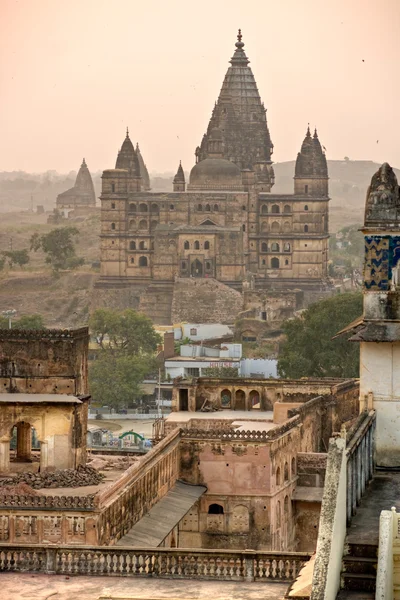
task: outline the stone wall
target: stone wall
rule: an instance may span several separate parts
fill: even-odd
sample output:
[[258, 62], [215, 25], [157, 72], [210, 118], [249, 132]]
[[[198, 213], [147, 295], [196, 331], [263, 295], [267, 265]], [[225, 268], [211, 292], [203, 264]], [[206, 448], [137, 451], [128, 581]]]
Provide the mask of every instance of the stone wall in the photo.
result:
[[239, 311], [242, 310], [243, 300], [242, 294], [211, 278], [207, 279], [183, 278], [176, 281], [174, 287], [172, 306], [172, 322], [176, 323], [184, 321], [198, 323], [216, 323], [231, 324], [234, 322]]

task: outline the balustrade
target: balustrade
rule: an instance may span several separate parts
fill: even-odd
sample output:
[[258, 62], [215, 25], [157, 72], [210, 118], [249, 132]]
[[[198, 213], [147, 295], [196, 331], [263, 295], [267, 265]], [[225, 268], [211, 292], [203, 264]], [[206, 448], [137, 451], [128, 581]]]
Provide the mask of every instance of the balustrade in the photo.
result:
[[5, 546], [0, 546], [0, 571], [13, 571], [20, 572], [29, 571], [67, 575], [149, 576], [158, 577], [206, 579], [232, 581], [294, 581], [304, 563], [312, 556], [307, 553], [283, 552], [263, 552], [247, 551], [168, 549], [135, 549], [122, 547], [54, 546]]

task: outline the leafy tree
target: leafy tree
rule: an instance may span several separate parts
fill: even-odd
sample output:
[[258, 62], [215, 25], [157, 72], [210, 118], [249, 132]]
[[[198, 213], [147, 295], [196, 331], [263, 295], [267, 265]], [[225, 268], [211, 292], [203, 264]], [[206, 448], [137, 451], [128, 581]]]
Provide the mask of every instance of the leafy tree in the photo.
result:
[[348, 337], [344, 336], [331, 340], [335, 334], [362, 314], [362, 293], [345, 293], [316, 303], [309, 307], [301, 317], [286, 321], [283, 327], [286, 339], [282, 346], [278, 361], [278, 371], [281, 376], [293, 378], [310, 377], [358, 377], [359, 371], [359, 344], [348, 342]]
[[21, 250], [17, 250], [3, 251], [2, 253], [4, 258], [8, 260], [9, 265], [11, 268], [15, 265], [23, 266], [28, 263], [30, 259], [28, 253], [28, 249]]
[[139, 398], [143, 394], [140, 385], [146, 375], [156, 370], [155, 352], [162, 338], [154, 330], [151, 320], [147, 317], [131, 309], [117, 312], [109, 309], [98, 309], [93, 314], [89, 322], [91, 332], [99, 347], [98, 358], [90, 365], [89, 378], [91, 394], [96, 401], [118, 408], [129, 405]]
[[50, 264], [55, 272], [62, 269], [75, 268], [84, 262], [76, 256], [76, 251], [73, 237], [79, 234], [78, 228], [72, 227], [63, 227], [51, 230], [48, 234], [39, 235], [37, 232], [31, 236], [30, 244], [31, 250], [35, 251], [42, 250], [46, 255], [46, 263]]
[[[12, 329], [45, 329], [44, 321], [42, 316], [37, 314], [27, 315], [21, 317], [20, 319], [12, 320]], [[0, 316], [0, 327], [1, 329], [9, 327], [9, 319], [3, 316]]]
[[154, 367], [155, 357], [143, 356], [117, 355], [111, 354], [107, 351], [102, 351], [99, 356], [90, 366], [90, 390], [94, 399], [104, 405], [112, 406], [117, 408], [127, 407], [139, 399], [142, 395], [141, 383], [150, 370]]
[[151, 319], [131, 309], [127, 309], [119, 312], [108, 309], [98, 309], [93, 314], [89, 321], [89, 325], [91, 332], [101, 349], [109, 351], [112, 354], [126, 354], [132, 356], [137, 355], [154, 353], [161, 342], [161, 336], [154, 330]]
[[233, 367], [210, 367], [202, 369], [202, 375], [206, 377], [227, 378], [234, 378], [238, 377], [238, 369]]

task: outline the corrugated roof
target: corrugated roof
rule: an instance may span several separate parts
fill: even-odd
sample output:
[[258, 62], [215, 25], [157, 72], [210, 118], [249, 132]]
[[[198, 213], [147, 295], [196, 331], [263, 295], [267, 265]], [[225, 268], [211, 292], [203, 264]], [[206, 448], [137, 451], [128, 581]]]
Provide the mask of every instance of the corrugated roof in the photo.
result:
[[195, 503], [205, 492], [207, 488], [203, 486], [197, 486], [188, 484], [178, 481], [170, 491], [143, 517], [131, 528], [129, 532], [118, 541], [116, 545], [123, 546], [150, 547], [158, 547], [185, 515]]

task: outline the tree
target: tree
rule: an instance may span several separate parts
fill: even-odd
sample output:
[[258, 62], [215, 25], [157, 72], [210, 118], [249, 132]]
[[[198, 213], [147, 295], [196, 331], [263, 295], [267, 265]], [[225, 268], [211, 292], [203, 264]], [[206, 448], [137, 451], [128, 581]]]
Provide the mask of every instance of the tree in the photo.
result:
[[137, 312], [132, 309], [128, 309], [119, 312], [108, 309], [97, 309], [90, 318], [89, 325], [91, 332], [99, 346], [103, 350], [107, 350], [113, 354], [126, 354], [131, 356], [143, 354], [150, 354], [156, 351], [157, 345], [161, 343], [161, 337], [154, 329], [151, 320], [144, 315]]
[[99, 347], [98, 358], [90, 365], [89, 376], [90, 389], [94, 400], [118, 408], [129, 405], [134, 402], [142, 395], [141, 384], [145, 377], [156, 370], [155, 352], [162, 338], [154, 330], [151, 320], [147, 317], [131, 309], [117, 312], [109, 309], [98, 309], [93, 314], [89, 322], [91, 332]]
[[3, 251], [2, 253], [4, 258], [7, 259], [11, 269], [15, 265], [23, 266], [28, 263], [30, 259], [28, 253], [28, 249], [21, 250], [17, 250]]
[[359, 377], [359, 344], [348, 342], [348, 337], [342, 336], [333, 340], [334, 335], [362, 314], [362, 293], [347, 293], [338, 295], [316, 303], [309, 307], [301, 317], [286, 321], [283, 327], [286, 339], [282, 346], [278, 361], [278, 372], [283, 377], [295, 378], [308, 377]]
[[76, 251], [73, 237], [79, 234], [78, 228], [73, 227], [61, 227], [63, 228], [52, 229], [49, 233], [41, 235], [37, 233], [33, 234], [30, 241], [31, 250], [35, 251], [42, 250], [46, 255], [46, 263], [50, 264], [55, 272], [64, 269], [72, 269], [83, 264], [84, 260], [76, 256]]
[[[32, 315], [27, 315], [23, 316], [19, 319], [12, 321], [12, 329], [45, 329], [45, 326], [42, 315], [34, 314]], [[8, 317], [0, 316], [0, 329], [9, 329], [9, 322]]]

